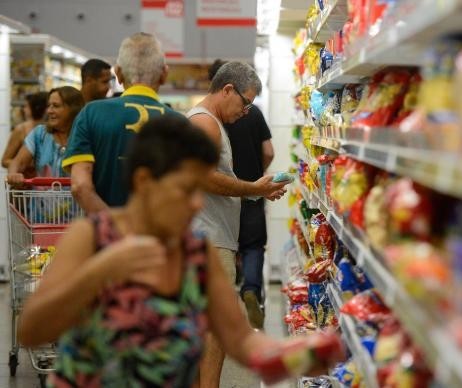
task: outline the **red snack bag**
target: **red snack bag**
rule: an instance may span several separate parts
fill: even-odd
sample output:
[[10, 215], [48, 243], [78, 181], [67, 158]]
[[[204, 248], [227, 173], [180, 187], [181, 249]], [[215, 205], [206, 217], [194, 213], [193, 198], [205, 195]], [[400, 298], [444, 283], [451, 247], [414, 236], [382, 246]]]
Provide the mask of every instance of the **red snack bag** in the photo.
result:
[[432, 206], [428, 191], [411, 180], [406, 178], [402, 178], [388, 186], [385, 195], [385, 202], [389, 215], [389, 232], [391, 239], [410, 236], [415, 237], [421, 240], [428, 240], [431, 235], [432, 213]]
[[287, 341], [280, 346], [271, 351], [262, 354], [257, 350], [251, 356], [249, 362], [249, 366], [262, 377], [263, 381], [267, 384], [273, 384], [288, 377], [295, 376], [321, 374], [327, 372], [327, 368], [344, 359], [345, 355], [344, 347], [338, 335], [332, 332], [316, 332], [309, 335]]
[[411, 74], [406, 70], [395, 70], [386, 73], [380, 81], [373, 80], [369, 92], [365, 106], [360, 106], [352, 118], [352, 127], [367, 128], [385, 126], [390, 124], [396, 113], [401, 107], [407, 89]]
[[358, 228], [362, 230], [364, 229], [364, 207], [367, 194], [366, 194], [354, 202], [352, 206], [350, 211], [349, 218], [352, 224], [356, 226]]
[[331, 226], [326, 222], [320, 225], [316, 232], [314, 240], [314, 249], [313, 251], [315, 261], [322, 261], [327, 260], [332, 261], [335, 253], [336, 236]]
[[387, 306], [385, 306], [381, 298], [377, 292], [373, 290], [367, 290], [363, 292], [356, 295], [342, 306], [343, 307], [339, 310], [343, 313], [353, 316], [362, 321], [367, 321], [371, 319], [376, 314], [388, 314], [390, 311]]
[[311, 283], [319, 283], [324, 282], [327, 278], [329, 269], [330, 269], [332, 262], [331, 260], [324, 260], [316, 263], [311, 267], [306, 275], [307, 280]]

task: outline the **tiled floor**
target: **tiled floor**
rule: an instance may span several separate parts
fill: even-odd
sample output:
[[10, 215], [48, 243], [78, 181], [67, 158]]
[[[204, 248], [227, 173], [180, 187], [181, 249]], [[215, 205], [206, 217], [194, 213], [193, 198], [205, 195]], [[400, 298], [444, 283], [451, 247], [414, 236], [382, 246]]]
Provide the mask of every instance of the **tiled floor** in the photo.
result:
[[[17, 374], [15, 378], [10, 378], [9, 374], [8, 359], [11, 341], [11, 335], [10, 330], [11, 324], [10, 301], [9, 284], [0, 284], [0, 388], [33, 388], [40, 387], [39, 380], [37, 374], [32, 367], [26, 351], [20, 350], [20, 364], [17, 370]], [[263, 387], [259, 379], [255, 377], [252, 373], [237, 365], [231, 360], [226, 359], [225, 363], [220, 388], [259, 388]], [[283, 312], [278, 284], [270, 287], [267, 297], [267, 309], [266, 314], [265, 329], [268, 334], [275, 337], [282, 337], [285, 335], [282, 323]], [[292, 382], [275, 386], [272, 388], [291, 388], [295, 386]]]

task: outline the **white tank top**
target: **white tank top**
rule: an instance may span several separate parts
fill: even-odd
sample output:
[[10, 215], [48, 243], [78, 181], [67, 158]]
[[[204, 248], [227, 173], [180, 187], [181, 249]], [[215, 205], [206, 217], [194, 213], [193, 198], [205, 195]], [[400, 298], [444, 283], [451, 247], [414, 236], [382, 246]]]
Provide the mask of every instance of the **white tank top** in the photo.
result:
[[[241, 198], [237, 197], [224, 196], [206, 193], [204, 209], [199, 214], [194, 221], [193, 228], [206, 233], [208, 238], [215, 247], [223, 248], [235, 251], [238, 251], [238, 242], [240, 219]], [[220, 159], [218, 164], [217, 171], [237, 179], [233, 171], [232, 152], [230, 142], [227, 134], [220, 120], [209, 111], [202, 107], [194, 107], [185, 115], [189, 118], [197, 114], [205, 114], [215, 119], [220, 129], [221, 137]]]

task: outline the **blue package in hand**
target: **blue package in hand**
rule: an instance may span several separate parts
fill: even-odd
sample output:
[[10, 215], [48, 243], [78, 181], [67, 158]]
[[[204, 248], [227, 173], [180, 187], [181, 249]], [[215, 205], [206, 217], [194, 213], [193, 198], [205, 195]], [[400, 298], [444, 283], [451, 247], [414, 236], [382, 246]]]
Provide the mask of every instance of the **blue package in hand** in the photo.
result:
[[286, 172], [279, 172], [275, 174], [272, 181], [277, 183], [282, 182], [289, 181], [290, 183], [294, 181], [294, 176]]

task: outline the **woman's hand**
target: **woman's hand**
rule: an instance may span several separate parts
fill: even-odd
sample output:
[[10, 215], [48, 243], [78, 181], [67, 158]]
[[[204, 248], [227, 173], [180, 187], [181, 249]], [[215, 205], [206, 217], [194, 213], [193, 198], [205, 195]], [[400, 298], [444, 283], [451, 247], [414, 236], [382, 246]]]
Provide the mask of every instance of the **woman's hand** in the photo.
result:
[[11, 185], [22, 185], [24, 181], [24, 175], [21, 173], [9, 173], [7, 176], [7, 182]]
[[[167, 255], [166, 249], [157, 238], [149, 236], [127, 236], [106, 248], [101, 251], [95, 259], [95, 265], [99, 266], [102, 275], [108, 284], [118, 284], [134, 279], [141, 274], [145, 273], [154, 274], [166, 263]], [[154, 285], [159, 282], [159, 278], [155, 279], [151, 274], [151, 279], [150, 283]]]

